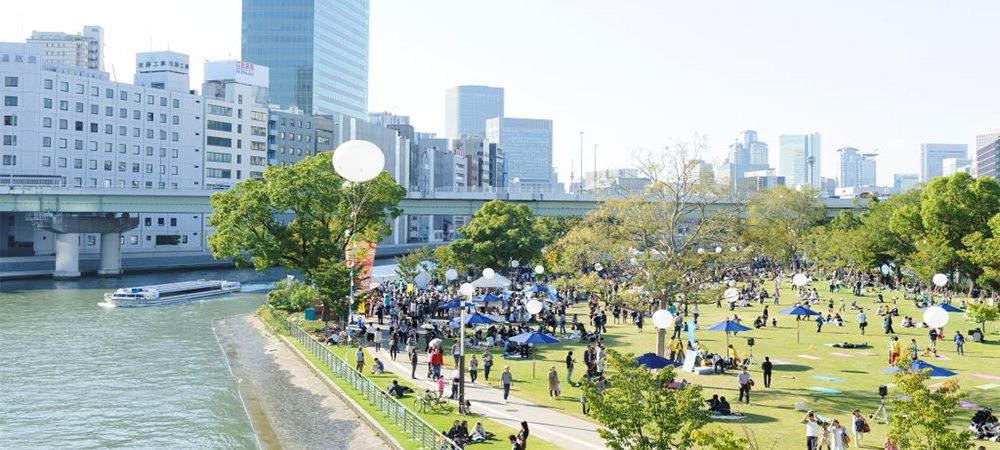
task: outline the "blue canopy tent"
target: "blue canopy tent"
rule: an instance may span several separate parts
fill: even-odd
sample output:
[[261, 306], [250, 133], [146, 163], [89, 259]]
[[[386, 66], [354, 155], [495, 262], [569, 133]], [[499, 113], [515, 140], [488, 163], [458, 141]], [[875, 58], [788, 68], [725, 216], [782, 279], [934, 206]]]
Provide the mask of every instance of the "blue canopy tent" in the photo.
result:
[[465, 323], [466, 325], [485, 324], [489, 324], [500, 323], [501, 321], [492, 318], [483, 314], [479, 313], [474, 313], [467, 316]]
[[646, 367], [650, 369], [660, 369], [668, 366], [679, 367], [681, 364], [666, 358], [659, 356], [654, 353], [647, 353], [635, 358], [638, 365]]
[[487, 293], [475, 297], [471, 300], [481, 303], [494, 301], [493, 302], [501, 301], [504, 299], [491, 294]]
[[943, 309], [947, 312], [963, 312], [965, 311], [949, 304], [945, 304], [937, 304], [922, 308], [919, 309], [924, 310], [933, 307], [939, 307]]
[[[796, 306], [779, 311], [779, 314], [801, 316], [812, 316], [821, 315], [821, 313], [812, 310], [806, 307], [799, 305], [794, 305]], [[800, 339], [799, 320], [796, 321], [797, 327], [797, 343], [800, 343]]]
[[[457, 301], [452, 301], [444, 303], [438, 306], [438, 309], [453, 309], [462, 307], [463, 302]], [[474, 306], [473, 302], [464, 302], [466, 306]]]
[[[533, 332], [526, 332], [509, 338], [510, 341], [525, 344], [542, 344], [557, 343], [561, 340], [543, 333]], [[532, 377], [535, 378], [535, 365], [534, 354], [532, 354]]]
[[902, 369], [896, 366], [894, 366], [884, 369], [883, 372], [891, 373], [906, 372], [911, 372], [930, 369], [930, 377], [949, 377], [957, 375], [957, 373], [925, 362], [921, 360], [914, 360], [908, 369]]
[[534, 285], [529, 288], [524, 290], [525, 293], [549, 292], [549, 290], [546, 286], [542, 285]]
[[729, 348], [729, 333], [732, 332], [750, 331], [752, 328], [744, 326], [732, 320], [726, 320], [716, 323], [704, 329], [708, 331], [722, 331], [726, 332], [726, 347]]

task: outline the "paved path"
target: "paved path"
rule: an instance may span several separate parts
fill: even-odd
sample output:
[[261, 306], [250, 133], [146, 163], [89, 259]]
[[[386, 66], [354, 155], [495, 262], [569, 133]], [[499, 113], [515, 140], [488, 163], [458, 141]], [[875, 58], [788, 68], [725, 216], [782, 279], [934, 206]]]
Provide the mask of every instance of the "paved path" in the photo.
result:
[[[597, 432], [598, 425], [554, 410], [511, 395], [507, 404], [502, 403], [503, 390], [480, 384], [469, 383], [467, 378], [465, 391], [467, 399], [472, 402], [472, 412], [516, 429], [520, 429], [520, 422], [525, 419], [529, 424], [532, 438], [539, 438], [550, 442], [563, 448], [574, 449], [606, 450], [603, 441]], [[384, 362], [386, 369], [416, 385], [437, 391], [436, 384], [422, 376], [427, 374], [427, 353], [420, 353], [416, 380], [410, 377], [411, 367], [404, 351], [399, 353], [396, 361], [392, 361], [387, 349], [375, 354], [373, 347], [368, 347], [367, 351]], [[454, 371], [448, 369], [447, 363], [441, 370], [448, 381], [454, 376]], [[491, 374], [498, 378], [502, 369], [502, 363], [499, 367], [494, 365]], [[446, 362], [450, 361], [450, 355], [446, 355]], [[500, 439], [507, 438], [497, 433]], [[450, 392], [450, 384], [445, 393]]]
[[311, 370], [282, 342], [265, 328], [258, 318], [250, 314], [215, 320], [214, 325], [216, 334], [225, 354], [256, 433], [263, 449], [325, 449], [388, 450], [388, 446], [343, 403], [315, 373]]

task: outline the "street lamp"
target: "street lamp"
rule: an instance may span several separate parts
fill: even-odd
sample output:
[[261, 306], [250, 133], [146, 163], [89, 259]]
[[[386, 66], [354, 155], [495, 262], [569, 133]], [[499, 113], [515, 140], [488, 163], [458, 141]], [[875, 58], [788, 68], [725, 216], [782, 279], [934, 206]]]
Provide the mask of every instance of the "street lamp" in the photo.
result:
[[[332, 158], [332, 164], [336, 173], [351, 183], [360, 185], [377, 177], [384, 168], [385, 160], [383, 153], [376, 145], [368, 141], [352, 140], [342, 143], [334, 152]], [[350, 249], [351, 242], [357, 229], [357, 217], [366, 199], [366, 195], [362, 195], [361, 200], [351, 206], [351, 226], [344, 232], [347, 236], [346, 248]], [[348, 314], [348, 323], [350, 322], [354, 299], [354, 269], [357, 261], [350, 263], [350, 284]], [[329, 317], [327, 300], [324, 298], [324, 313], [327, 329]]]
[[[465, 348], [464, 337], [466, 317], [466, 306], [463, 299], [460, 309], [460, 332], [459, 336], [460, 354], [459, 377], [459, 411], [463, 412], [467, 411], [465, 405], [464, 387], [465, 373]], [[459, 287], [459, 292], [471, 302], [476, 288], [470, 283], [464, 283]]]

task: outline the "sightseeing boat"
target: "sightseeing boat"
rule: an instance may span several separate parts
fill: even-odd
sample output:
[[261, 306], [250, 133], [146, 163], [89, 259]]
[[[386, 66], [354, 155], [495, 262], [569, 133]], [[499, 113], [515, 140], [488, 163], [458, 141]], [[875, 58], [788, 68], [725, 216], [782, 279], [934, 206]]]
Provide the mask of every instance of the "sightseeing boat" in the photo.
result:
[[196, 281], [182, 282], [139, 287], [120, 288], [114, 292], [104, 293], [105, 303], [118, 307], [138, 307], [164, 305], [181, 302], [193, 299], [237, 292], [241, 290], [240, 282], [221, 280], [200, 280]]

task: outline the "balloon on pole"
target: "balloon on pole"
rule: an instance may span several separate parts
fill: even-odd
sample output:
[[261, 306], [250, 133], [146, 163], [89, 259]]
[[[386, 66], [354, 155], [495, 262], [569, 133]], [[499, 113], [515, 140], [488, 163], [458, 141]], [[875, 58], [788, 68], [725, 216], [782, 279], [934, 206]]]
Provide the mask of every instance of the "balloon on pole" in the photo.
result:
[[445, 277], [447, 281], [451, 281], [455, 280], [458, 276], [457, 270], [453, 269], [448, 269], [445, 274]]
[[361, 140], [350, 140], [337, 147], [332, 156], [332, 163], [337, 174], [349, 181], [356, 182], [368, 181], [378, 176], [384, 168], [385, 160], [383, 153], [376, 145], [370, 142]]
[[495, 271], [491, 268], [487, 268], [483, 270], [482, 275], [482, 276], [487, 279], [491, 279], [495, 276]]
[[544, 267], [541, 265], [536, 265], [534, 269], [534, 272], [539, 275], [544, 273]]
[[947, 312], [939, 306], [933, 306], [924, 310], [923, 318], [923, 322], [932, 328], [938, 328], [943, 327], [949, 322], [949, 316]]
[[475, 291], [475, 287], [470, 283], [464, 283], [460, 286], [459, 291], [460, 293], [466, 296], [471, 296]]
[[534, 315], [539, 313], [542, 309], [542, 303], [537, 300], [532, 299], [525, 304], [526, 309], [529, 314]]
[[665, 310], [659, 310], [653, 313], [652, 319], [653, 323], [657, 328], [664, 329], [671, 327], [673, 325], [675, 318], [669, 311]]
[[602, 264], [598, 263], [594, 265], [594, 269], [597, 271], [602, 271], [603, 269], [603, 268]]
[[731, 303], [735, 302], [739, 299], [740, 292], [737, 288], [729, 288], [724, 292], [724, 296], [727, 301]]
[[939, 287], [945, 286], [949, 282], [947, 275], [942, 273], [938, 273], [933, 276], [932, 280], [933, 284]]
[[516, 268], [519, 267], [520, 264], [518, 260], [514, 259], [515, 260], [511, 260], [510, 265], [512, 268]]
[[794, 275], [792, 281], [795, 286], [801, 287], [806, 285], [809, 281], [808, 277], [805, 274], [799, 273]]

